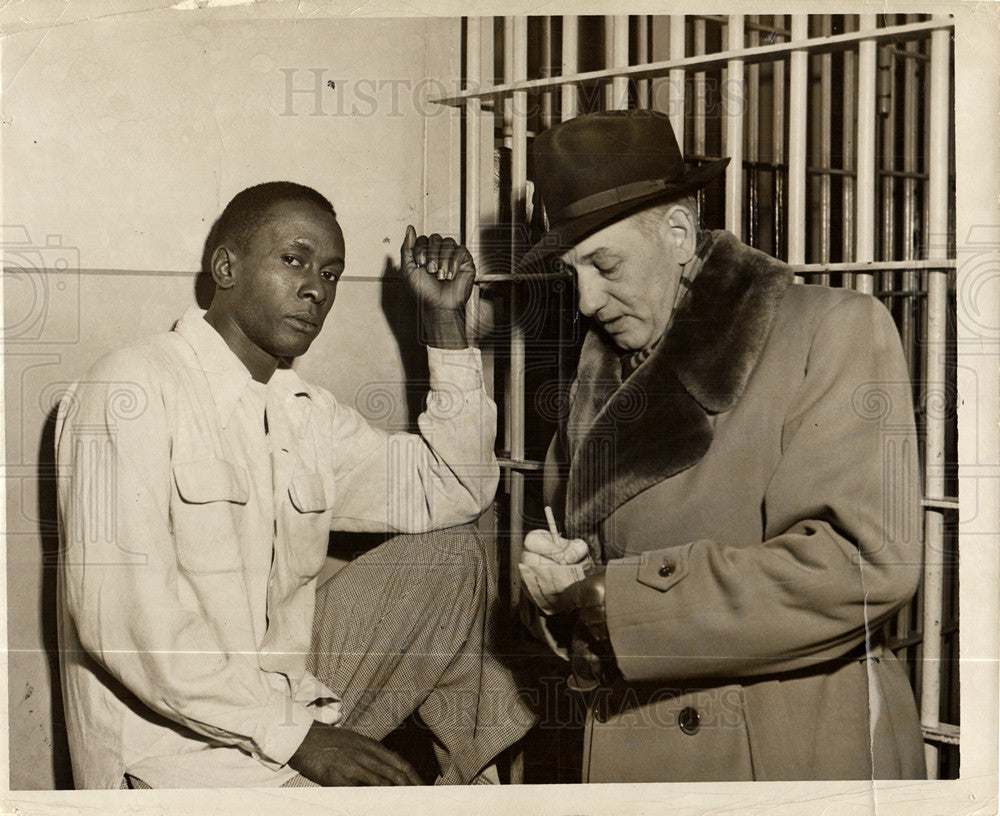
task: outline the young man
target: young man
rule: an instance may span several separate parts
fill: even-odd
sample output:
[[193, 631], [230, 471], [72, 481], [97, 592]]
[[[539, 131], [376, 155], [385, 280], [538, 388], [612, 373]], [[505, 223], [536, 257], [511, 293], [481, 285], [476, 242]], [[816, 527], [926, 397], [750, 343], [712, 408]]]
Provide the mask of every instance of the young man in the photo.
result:
[[[578, 552], [587, 577], [575, 582], [571, 566], [541, 607], [578, 615], [570, 651], [577, 685], [591, 692], [590, 781], [669, 781], [911, 778], [925, 775], [916, 707], [905, 674], [882, 640], [882, 626], [914, 593], [920, 570], [919, 482], [910, 387], [897, 333], [889, 314], [874, 298], [851, 291], [793, 284], [790, 268], [722, 231], [700, 231], [692, 195], [724, 170], [728, 158], [687, 171], [667, 117], [652, 111], [612, 111], [572, 119], [539, 135], [534, 144], [536, 182], [553, 227], [520, 264], [527, 269], [556, 259], [575, 276], [581, 313], [592, 319], [570, 395], [569, 410], [551, 447], [546, 468], [547, 502], [564, 511], [566, 541], [539, 530], [526, 537], [527, 566], [558, 572], [567, 552]], [[553, 631], [548, 617], [538, 616], [539, 634]]]
[[344, 238], [330, 202], [308, 187], [278, 181], [249, 188], [233, 198], [211, 232], [205, 254], [217, 289], [207, 313], [191, 307], [171, 331], [106, 356], [64, 397], [57, 422], [57, 457], [64, 474], [59, 497], [63, 546], [60, 574], [62, 676], [75, 783], [79, 788], [419, 784], [414, 768], [378, 742], [415, 710], [434, 733], [444, 783], [467, 783], [531, 725], [508, 672], [486, 651], [495, 577], [474, 530], [400, 536], [360, 557], [316, 591], [330, 530], [423, 532], [473, 521], [491, 501], [499, 472], [493, 454], [495, 407], [484, 392], [478, 351], [467, 347], [463, 315], [475, 271], [469, 253], [450, 239], [418, 237], [410, 226], [401, 250], [403, 276], [416, 299], [428, 349], [431, 384], [418, 435], [383, 433], [325, 391], [304, 383], [287, 364], [307, 350], [324, 325], [346, 264]]

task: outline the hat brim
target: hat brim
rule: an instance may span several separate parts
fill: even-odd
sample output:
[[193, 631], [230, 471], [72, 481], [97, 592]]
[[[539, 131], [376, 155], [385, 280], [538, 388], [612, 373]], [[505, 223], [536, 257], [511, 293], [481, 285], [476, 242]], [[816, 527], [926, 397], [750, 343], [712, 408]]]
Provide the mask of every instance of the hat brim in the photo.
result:
[[543, 273], [552, 271], [546, 262], [555, 254], [563, 254], [589, 235], [659, 201], [667, 201], [680, 198], [701, 189], [723, 172], [731, 159], [727, 157], [700, 166], [690, 171], [682, 183], [669, 185], [653, 193], [623, 201], [577, 217], [552, 228], [524, 254], [515, 266], [514, 274]]

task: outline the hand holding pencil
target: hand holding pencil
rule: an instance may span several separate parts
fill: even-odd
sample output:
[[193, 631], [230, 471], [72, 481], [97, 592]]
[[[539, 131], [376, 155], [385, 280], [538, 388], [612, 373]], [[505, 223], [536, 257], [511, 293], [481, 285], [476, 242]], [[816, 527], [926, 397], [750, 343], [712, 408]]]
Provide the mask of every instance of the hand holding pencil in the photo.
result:
[[583, 539], [567, 539], [559, 535], [555, 520], [550, 507], [545, 507], [549, 530], [532, 530], [526, 537], [520, 563], [520, 571], [525, 587], [538, 607], [547, 614], [555, 611], [561, 593], [570, 585], [582, 579], [593, 564], [587, 544]]

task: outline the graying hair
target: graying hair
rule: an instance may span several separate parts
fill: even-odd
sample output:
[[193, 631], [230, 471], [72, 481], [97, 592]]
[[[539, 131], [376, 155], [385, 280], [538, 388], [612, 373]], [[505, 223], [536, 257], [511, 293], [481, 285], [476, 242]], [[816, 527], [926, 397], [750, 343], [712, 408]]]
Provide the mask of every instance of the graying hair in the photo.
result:
[[700, 218], [697, 197], [693, 195], [689, 195], [682, 198], [655, 205], [640, 211], [633, 216], [638, 227], [646, 233], [651, 233], [656, 231], [669, 210], [677, 206], [681, 206], [689, 212], [696, 227], [700, 227]]

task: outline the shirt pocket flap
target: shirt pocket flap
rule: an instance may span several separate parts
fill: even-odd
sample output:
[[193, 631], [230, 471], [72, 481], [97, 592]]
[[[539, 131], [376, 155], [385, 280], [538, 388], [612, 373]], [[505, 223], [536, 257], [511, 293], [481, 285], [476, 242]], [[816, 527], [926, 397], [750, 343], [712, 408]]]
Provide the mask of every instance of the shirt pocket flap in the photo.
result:
[[178, 491], [183, 501], [192, 504], [203, 504], [220, 501], [224, 501], [242, 505], [246, 504], [249, 498], [249, 485], [248, 474], [245, 468], [220, 459], [206, 459], [195, 462], [174, 463], [173, 472]]
[[320, 513], [326, 511], [329, 506], [327, 499], [327, 494], [322, 476], [318, 473], [303, 473], [294, 477], [291, 481], [289, 489], [289, 496], [294, 507], [301, 513]]

